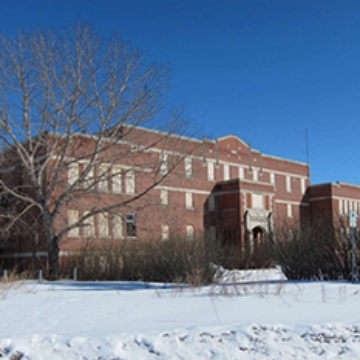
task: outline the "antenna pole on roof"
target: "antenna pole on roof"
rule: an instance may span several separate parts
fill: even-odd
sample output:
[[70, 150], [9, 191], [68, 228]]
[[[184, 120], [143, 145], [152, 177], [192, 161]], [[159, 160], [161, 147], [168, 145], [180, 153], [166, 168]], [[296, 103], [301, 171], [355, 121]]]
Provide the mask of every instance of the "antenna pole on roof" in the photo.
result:
[[305, 132], [306, 149], [306, 162], [308, 166], [309, 170], [309, 172], [308, 176], [310, 177], [310, 156], [309, 145], [308, 134], [308, 130], [306, 127]]

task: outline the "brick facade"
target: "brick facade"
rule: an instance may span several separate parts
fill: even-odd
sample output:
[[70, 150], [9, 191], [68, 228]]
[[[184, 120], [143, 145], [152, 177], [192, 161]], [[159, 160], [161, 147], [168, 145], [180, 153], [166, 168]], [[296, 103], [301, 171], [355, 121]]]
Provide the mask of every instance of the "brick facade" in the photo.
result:
[[[315, 221], [321, 217], [334, 224], [339, 221], [347, 222], [348, 211], [360, 211], [360, 187], [340, 183], [332, 184], [310, 185], [309, 166], [304, 163], [262, 154], [235, 136], [231, 135], [214, 140], [205, 139], [199, 140], [182, 137], [167, 137], [165, 141], [162, 133], [142, 128], [134, 128], [127, 137], [111, 145], [101, 157], [101, 161], [89, 174], [89, 178], [110, 174], [93, 187], [87, 187], [90, 183], [83, 184], [63, 208], [56, 224], [59, 229], [94, 207], [100, 202], [108, 206], [137, 195], [150, 186], [158, 175], [170, 173], [163, 181], [131, 205], [122, 207], [111, 214], [98, 214], [88, 219], [87, 226], [72, 230], [60, 243], [60, 253], [64, 255], [77, 250], [89, 240], [99, 244], [110, 239], [121, 241], [127, 238], [131, 241], [138, 239], [164, 239], [178, 234], [189, 237], [204, 233], [222, 242], [240, 246], [246, 253], [259, 243], [273, 236], [277, 225], [284, 222], [291, 224], [303, 221]], [[95, 141], [90, 136], [78, 135], [73, 138], [73, 144], [67, 155], [69, 159], [80, 159], [65, 171], [53, 194], [54, 199], [74, 176], [86, 169], [87, 159]], [[46, 256], [46, 245], [41, 237], [35, 246], [33, 241], [20, 236], [12, 246], [0, 248], [0, 255], [3, 266], [7, 265], [10, 259], [20, 260], [36, 252], [40, 256]]]

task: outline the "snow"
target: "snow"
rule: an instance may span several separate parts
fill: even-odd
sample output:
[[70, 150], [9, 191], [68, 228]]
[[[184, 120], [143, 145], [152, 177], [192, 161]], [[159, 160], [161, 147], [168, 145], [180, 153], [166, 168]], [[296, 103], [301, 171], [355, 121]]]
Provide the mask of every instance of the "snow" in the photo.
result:
[[301, 282], [287, 281], [279, 270], [245, 271], [231, 272], [219, 269], [221, 276], [217, 285], [201, 287], [190, 287], [182, 285], [133, 282], [81, 282], [65, 281], [37, 283], [33, 281], [11, 284], [0, 284], [0, 359], [12, 359], [170, 359], [354, 359], [360, 355], [360, 284], [343, 282]]

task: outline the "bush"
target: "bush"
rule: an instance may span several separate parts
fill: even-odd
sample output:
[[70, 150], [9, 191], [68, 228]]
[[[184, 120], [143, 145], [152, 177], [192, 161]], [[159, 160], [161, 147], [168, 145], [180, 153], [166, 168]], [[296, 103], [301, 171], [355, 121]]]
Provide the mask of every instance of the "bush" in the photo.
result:
[[313, 226], [301, 229], [295, 228], [290, 229], [285, 227], [278, 233], [278, 240], [275, 251], [276, 258], [287, 278], [296, 280], [351, 279], [351, 242], [349, 236], [346, 236], [343, 228], [337, 228], [319, 223]]
[[169, 282], [188, 283], [194, 285], [203, 285], [211, 282], [213, 277], [212, 263], [216, 263], [219, 252], [214, 243], [205, 242], [204, 238], [200, 237], [190, 241], [182, 237], [176, 237], [165, 241], [126, 240], [119, 243], [109, 243], [105, 246], [88, 246], [76, 255], [62, 260], [61, 268], [63, 276], [68, 277], [74, 267], [78, 267], [78, 279], [83, 280], [140, 280], [150, 282]]

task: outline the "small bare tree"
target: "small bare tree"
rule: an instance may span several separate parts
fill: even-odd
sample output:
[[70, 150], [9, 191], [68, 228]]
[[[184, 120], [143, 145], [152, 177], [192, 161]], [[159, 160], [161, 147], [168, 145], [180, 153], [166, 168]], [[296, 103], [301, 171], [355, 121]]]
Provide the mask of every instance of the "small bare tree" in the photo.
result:
[[[59, 245], [62, 238], [74, 228], [84, 226], [86, 220], [96, 214], [115, 211], [140, 199], [163, 180], [181, 159], [177, 159], [162, 172], [161, 156], [153, 157], [147, 150], [154, 147], [165, 149], [170, 141], [172, 148], [186, 126], [179, 113], [166, 114], [162, 97], [167, 88], [167, 68], [147, 63], [145, 58], [117, 35], [103, 40], [89, 26], [81, 24], [61, 32], [43, 31], [27, 34], [21, 33], [15, 38], [0, 36], [0, 144], [2, 152], [0, 171], [0, 188], [4, 199], [17, 199], [17, 214], [7, 216], [6, 231], [29, 214], [38, 224], [47, 243], [49, 270], [49, 277], [54, 280], [58, 275]], [[119, 197], [110, 201], [100, 201], [72, 223], [61, 222], [58, 217], [69, 203], [83, 199], [97, 185], [118, 174], [113, 166], [101, 167], [104, 160], [109, 165], [123, 163], [128, 165], [125, 170], [130, 176], [135, 169], [146, 173], [146, 178], [140, 190], [131, 196]], [[138, 125], [161, 129], [161, 135], [139, 139]], [[81, 164], [81, 171], [68, 177], [72, 164]], [[140, 152], [147, 156], [139, 156]]]

